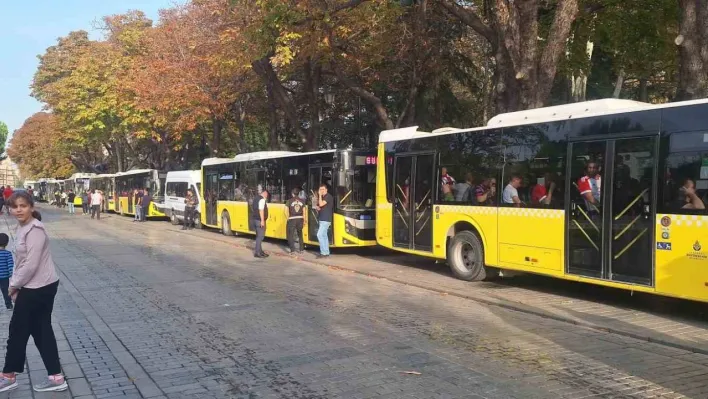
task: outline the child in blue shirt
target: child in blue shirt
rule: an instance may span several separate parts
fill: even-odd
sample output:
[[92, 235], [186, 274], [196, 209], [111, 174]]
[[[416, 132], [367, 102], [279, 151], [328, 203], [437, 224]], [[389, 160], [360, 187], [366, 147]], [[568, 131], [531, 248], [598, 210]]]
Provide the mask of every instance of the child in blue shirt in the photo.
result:
[[14, 262], [12, 253], [5, 249], [9, 241], [8, 235], [4, 233], [0, 233], [0, 289], [4, 298], [7, 310], [12, 310], [13, 306], [12, 299], [8, 296], [9, 280], [13, 273]]

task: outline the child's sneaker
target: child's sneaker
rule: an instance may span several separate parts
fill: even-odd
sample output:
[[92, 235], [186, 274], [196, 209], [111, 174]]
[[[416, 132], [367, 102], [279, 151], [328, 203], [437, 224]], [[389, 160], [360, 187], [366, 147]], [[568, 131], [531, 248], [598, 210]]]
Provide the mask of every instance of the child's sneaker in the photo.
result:
[[11, 379], [4, 376], [0, 375], [0, 392], [4, 392], [12, 390], [17, 388], [18, 386], [16, 379]]
[[53, 376], [49, 376], [45, 381], [41, 383], [34, 386], [34, 390], [38, 392], [60, 391], [64, 391], [68, 388], [68, 384], [63, 376], [57, 377]]

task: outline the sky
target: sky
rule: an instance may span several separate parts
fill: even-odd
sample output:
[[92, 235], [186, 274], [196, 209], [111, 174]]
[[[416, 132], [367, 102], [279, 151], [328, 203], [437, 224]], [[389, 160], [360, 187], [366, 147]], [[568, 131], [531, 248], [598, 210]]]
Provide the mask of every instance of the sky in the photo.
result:
[[38, 64], [37, 56], [43, 54], [47, 47], [56, 44], [56, 39], [75, 30], [87, 30], [93, 39], [101, 39], [101, 32], [94, 28], [95, 24], [102, 16], [118, 14], [135, 9], [142, 10], [150, 18], [157, 22], [159, 9], [167, 8], [175, 4], [175, 0], [6, 0], [0, 0], [0, 77], [0, 121], [7, 123], [10, 134], [21, 126], [25, 119], [42, 109], [42, 105], [29, 96], [31, 81]]

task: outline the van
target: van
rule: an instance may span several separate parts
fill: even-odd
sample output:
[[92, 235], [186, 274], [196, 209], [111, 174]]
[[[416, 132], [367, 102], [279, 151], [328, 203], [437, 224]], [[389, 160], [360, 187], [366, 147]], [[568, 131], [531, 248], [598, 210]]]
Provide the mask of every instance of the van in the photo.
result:
[[184, 219], [185, 201], [186, 193], [188, 189], [192, 189], [199, 201], [200, 206], [198, 206], [194, 217], [195, 221], [195, 227], [201, 228], [200, 211], [202, 200], [200, 192], [201, 188], [201, 170], [187, 170], [185, 171], [173, 171], [167, 173], [165, 187], [164, 213], [169, 217], [172, 224], [177, 225]]

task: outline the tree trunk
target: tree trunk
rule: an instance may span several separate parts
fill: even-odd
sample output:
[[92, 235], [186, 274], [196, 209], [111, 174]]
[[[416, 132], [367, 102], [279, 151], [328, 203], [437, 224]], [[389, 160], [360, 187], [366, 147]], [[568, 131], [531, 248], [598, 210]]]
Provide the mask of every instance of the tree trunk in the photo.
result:
[[318, 144], [320, 133], [321, 124], [320, 117], [319, 98], [321, 75], [321, 65], [316, 61], [311, 58], [305, 62], [304, 68], [306, 93], [308, 101], [308, 106], [310, 123], [310, 127], [307, 132], [306, 137], [303, 143], [305, 151], [313, 151], [318, 149]]
[[267, 148], [270, 150], [276, 150], [280, 149], [278, 137], [279, 126], [278, 109], [276, 105], [276, 100], [272, 97], [274, 97], [272, 87], [266, 85], [267, 98], [269, 99], [268, 104], [269, 128]]
[[613, 98], [619, 98], [624, 82], [624, 70], [621, 70], [618, 75], [616, 80], [615, 87], [613, 93]]
[[220, 150], [221, 140], [221, 136], [224, 126], [223, 121], [217, 118], [213, 118], [212, 123], [212, 140], [210, 146], [211, 154], [212, 158], [218, 156]]
[[649, 102], [648, 93], [648, 83], [647, 79], [640, 79], [639, 82], [639, 101], [645, 102]]
[[[543, 41], [538, 40], [539, 34], [538, 12], [540, 5], [540, 0], [525, 0], [521, 1], [493, 0], [486, 4], [491, 8], [489, 25], [470, 7], [463, 7], [455, 0], [440, 0], [440, 5], [471, 28], [488, 42], [494, 55], [495, 63], [495, 87], [497, 112], [505, 112], [545, 106], [549, 99], [560, 59], [565, 50], [572, 26], [579, 12], [579, 0], [557, 0], [554, 17], [547, 37]], [[546, 43], [542, 49], [539, 43]]]
[[340, 68], [332, 61], [332, 69], [341, 83], [355, 94], [371, 105], [377, 117], [377, 121], [382, 129], [388, 130], [396, 128], [395, 126], [382, 102], [380, 98], [373, 93], [359, 86], [345, 77]]
[[270, 55], [268, 55], [252, 63], [253, 68], [256, 74], [260, 76], [272, 94], [272, 98], [279, 109], [282, 110], [289, 123], [301, 140], [306, 143], [308, 139], [308, 134], [302, 127], [297, 112], [297, 107], [285, 88], [284, 88], [272, 66], [270, 59]]
[[686, 100], [706, 97], [708, 93], [708, 48], [708, 2], [704, 0], [679, 0], [680, 17], [679, 26], [679, 35], [676, 39], [676, 43], [679, 47], [679, 79], [676, 97], [677, 100]]

